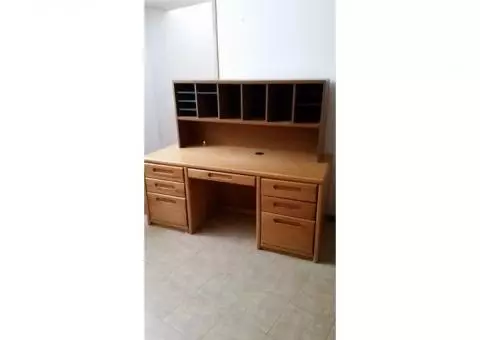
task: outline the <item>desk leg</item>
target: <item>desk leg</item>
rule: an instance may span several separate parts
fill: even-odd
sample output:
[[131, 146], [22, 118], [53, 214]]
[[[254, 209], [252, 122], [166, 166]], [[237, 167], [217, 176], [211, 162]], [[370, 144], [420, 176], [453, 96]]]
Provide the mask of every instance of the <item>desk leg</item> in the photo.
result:
[[260, 177], [256, 177], [256, 235], [257, 249], [261, 249], [261, 182]]
[[320, 241], [321, 233], [323, 225], [323, 215], [324, 197], [323, 192], [325, 189], [323, 185], [319, 185], [318, 189], [317, 204], [316, 220], [315, 227], [314, 250], [314, 255], [313, 262], [319, 262], [320, 252]]
[[144, 179], [144, 213], [146, 213], [147, 217], [147, 223], [149, 227], [151, 223], [150, 217], [150, 214], [148, 205], [148, 201], [146, 185], [145, 178]]
[[187, 230], [189, 234], [193, 234], [194, 233], [192, 213], [191, 204], [192, 204], [191, 199], [190, 185], [187, 170], [188, 169], [183, 167], [186, 198], [187, 218], [187, 222], [188, 228]]

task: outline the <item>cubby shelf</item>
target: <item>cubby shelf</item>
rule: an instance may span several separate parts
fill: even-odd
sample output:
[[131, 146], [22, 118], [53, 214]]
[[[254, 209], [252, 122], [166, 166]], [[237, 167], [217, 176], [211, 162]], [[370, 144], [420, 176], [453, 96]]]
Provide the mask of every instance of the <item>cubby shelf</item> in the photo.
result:
[[322, 111], [326, 80], [302, 80], [282, 81], [190, 81], [174, 82], [174, 90], [177, 116], [177, 120], [264, 126], [278, 126], [308, 128], [319, 128], [324, 121]]

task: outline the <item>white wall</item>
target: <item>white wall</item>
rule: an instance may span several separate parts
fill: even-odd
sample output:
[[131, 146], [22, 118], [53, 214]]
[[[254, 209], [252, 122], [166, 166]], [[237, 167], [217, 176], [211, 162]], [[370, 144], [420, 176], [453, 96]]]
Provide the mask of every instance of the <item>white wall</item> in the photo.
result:
[[217, 75], [215, 39], [213, 24], [213, 10], [211, 2], [200, 4], [168, 11], [147, 7], [145, 11], [145, 34], [146, 38], [145, 47], [146, 66], [145, 73], [145, 145], [144, 152], [148, 153], [160, 148], [177, 142], [177, 132], [175, 119], [173, 89], [172, 80], [191, 79], [216, 79]]
[[165, 144], [164, 138], [168, 140], [169, 136], [162, 136], [160, 129], [162, 125], [160, 116], [161, 108], [162, 79], [165, 78], [165, 72], [162, 63], [164, 51], [164, 31], [162, 28], [165, 14], [161, 9], [146, 8], [145, 13], [145, 48], [144, 52], [145, 64], [145, 103], [144, 126], [144, 152], [148, 153]]
[[268, 79], [283, 78], [335, 78], [334, 51], [334, 0], [217, 0], [219, 58], [220, 66], [220, 77], [224, 79], [249, 78], [263, 78]]

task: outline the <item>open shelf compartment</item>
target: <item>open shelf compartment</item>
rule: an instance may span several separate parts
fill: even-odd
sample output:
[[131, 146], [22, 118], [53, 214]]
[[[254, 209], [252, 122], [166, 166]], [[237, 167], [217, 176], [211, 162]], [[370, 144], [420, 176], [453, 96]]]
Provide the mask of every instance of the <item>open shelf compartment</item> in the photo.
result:
[[196, 86], [197, 96], [198, 94], [209, 95], [217, 95], [217, 84], [213, 83], [197, 83]]
[[240, 119], [242, 115], [241, 100], [241, 84], [218, 84], [219, 96], [219, 115], [220, 119]]
[[294, 123], [319, 123], [321, 120], [322, 104], [324, 87], [324, 83], [311, 83], [307, 84], [295, 84], [294, 117]]
[[206, 84], [202, 84], [196, 83], [196, 92], [198, 115], [199, 118], [218, 118], [218, 105], [219, 107], [218, 98], [218, 91], [217, 84], [212, 84], [210, 83]]
[[174, 83], [175, 101], [177, 113], [177, 116], [182, 117], [197, 117], [197, 112], [196, 107], [195, 84], [191, 83]]
[[266, 94], [267, 84], [242, 84], [243, 102], [243, 120], [259, 120], [266, 121]]
[[268, 84], [268, 101], [267, 120], [270, 122], [293, 122], [293, 94], [294, 84]]
[[195, 94], [195, 85], [192, 83], [175, 83], [174, 85], [174, 89], [176, 94]]

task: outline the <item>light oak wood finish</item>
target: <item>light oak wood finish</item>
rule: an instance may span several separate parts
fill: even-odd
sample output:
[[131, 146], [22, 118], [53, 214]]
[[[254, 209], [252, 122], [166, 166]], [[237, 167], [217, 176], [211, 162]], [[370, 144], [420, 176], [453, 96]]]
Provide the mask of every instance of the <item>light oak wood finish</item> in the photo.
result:
[[144, 212], [147, 216], [147, 223], [149, 226], [151, 221], [150, 218], [150, 214], [148, 206], [148, 202], [147, 191], [145, 180], [144, 182]]
[[188, 178], [194, 178], [213, 181], [224, 182], [232, 184], [237, 184], [241, 185], [254, 186], [255, 184], [255, 178], [252, 176], [248, 176], [229, 173], [212, 171], [201, 170], [193, 169], [188, 169]]
[[249, 125], [271, 127], [278, 127], [295, 128], [318, 129], [321, 123], [297, 123], [280, 121], [270, 122], [258, 120], [242, 120], [238, 118], [213, 118], [205, 117], [207, 118], [189, 117], [177, 117], [177, 120], [182, 121], [205, 122], [224, 124], [230, 124]]
[[327, 117], [328, 80], [229, 80], [221, 81], [215, 80], [195, 81], [174, 81], [175, 110], [179, 141], [177, 145], [153, 152], [145, 157], [145, 194], [147, 198], [147, 213], [152, 222], [160, 225], [177, 227], [192, 233], [199, 232], [213, 214], [241, 211], [256, 213], [256, 234], [257, 248], [272, 250], [318, 261], [325, 197], [328, 188], [331, 159], [324, 154], [325, 129]]
[[[189, 83], [185, 81], [175, 81], [173, 86], [182, 89], [195, 89], [196, 112], [181, 111], [177, 110], [177, 123], [179, 133], [179, 146], [186, 147], [192, 145], [190, 135], [182, 131], [186, 126], [178, 125], [180, 121], [204, 122], [208, 121], [215, 123], [226, 119], [225, 123], [237, 125], [250, 125], [292, 127], [302, 127], [316, 130], [313, 152], [323, 152], [325, 144], [326, 108], [328, 81], [324, 79], [317, 80], [263, 80], [241, 81], [237, 80], [227, 81], [196, 81]], [[179, 102], [180, 96], [186, 96], [185, 92], [179, 92], [175, 90], [176, 98], [175, 103]], [[294, 142], [298, 139], [285, 136], [277, 140], [290, 140]], [[237, 87], [240, 91], [221, 90], [221, 88], [230, 89]], [[297, 92], [302, 100], [297, 104]], [[229, 128], [234, 132], [239, 129]], [[240, 92], [240, 100], [238, 100], [238, 92]], [[224, 108], [229, 110], [223, 113]], [[298, 85], [301, 90], [297, 91]], [[310, 98], [314, 102], [309, 102]]]
[[313, 255], [314, 237], [314, 226], [315, 222], [307, 220], [289, 217], [263, 212], [262, 211], [261, 232], [261, 244], [262, 248], [279, 248], [292, 253], [303, 256], [312, 257]]
[[326, 135], [326, 130], [327, 120], [330, 113], [328, 110], [330, 102], [331, 94], [331, 89], [330, 85], [327, 81], [323, 86], [322, 102], [321, 111], [321, 123], [318, 130], [318, 138], [319, 142], [317, 146], [318, 161], [321, 161], [321, 155], [324, 155], [326, 152], [326, 147], [325, 143]]
[[262, 196], [261, 203], [262, 211], [267, 212], [310, 220], [315, 221], [317, 207], [315, 203], [305, 202], [287, 199], [267, 196]]
[[270, 196], [274, 197], [287, 198], [302, 201], [313, 202], [317, 202], [317, 185], [313, 184], [302, 183], [287, 181], [282, 181], [262, 178], [262, 195]]
[[187, 219], [185, 199], [180, 197], [170, 196], [152, 193], [147, 193], [149, 210], [150, 212], [150, 217], [153, 222], [164, 225], [174, 227], [179, 227], [183, 229], [187, 229]]
[[[177, 166], [216, 171], [227, 171], [233, 173], [311, 183], [322, 183], [328, 171], [329, 167], [328, 163], [318, 163], [315, 154], [300, 152], [293, 152], [280, 150], [256, 149], [241, 147], [219, 146], [196, 147], [180, 148], [175, 145], [154, 152], [145, 156], [145, 161], [153, 163], [165, 163]], [[255, 152], [263, 152], [263, 155], [256, 155]]]
[[209, 195], [215, 195], [217, 207], [221, 207], [222, 206], [230, 210], [241, 211], [247, 213], [255, 213], [256, 207], [256, 191], [254, 187], [245, 185], [233, 184], [227, 182], [207, 181]]
[[181, 121], [181, 126], [191, 125], [187, 128], [189, 132], [188, 139], [188, 147], [202, 146], [204, 140], [207, 146], [231, 146], [257, 148], [284, 151], [290, 151], [308, 153], [315, 155], [318, 141], [318, 131], [314, 129], [297, 128], [272, 125], [268, 126], [254, 125], [242, 125], [220, 124], [201, 122]]
[[187, 178], [186, 184], [187, 188], [187, 196], [189, 216], [189, 230], [191, 234], [198, 232], [210, 215], [211, 211], [216, 207], [216, 198], [209, 185], [211, 182], [195, 179]]
[[260, 177], [256, 177], [256, 239], [257, 249], [261, 249], [261, 210], [262, 206], [261, 197], [261, 181]]
[[224, 79], [220, 80], [216, 79], [207, 79], [199, 80], [185, 79], [179, 80], [181, 79], [173, 80], [173, 84], [187, 84], [191, 83], [200, 84], [293, 84], [291, 83], [300, 84], [315, 84], [327, 81], [320, 79], [296, 79], [280, 80], [282, 79], [274, 80], [254, 80], [232, 79]]
[[187, 174], [187, 168], [183, 168], [184, 178], [185, 179], [184, 186], [186, 202], [187, 223], [187, 231], [189, 234], [193, 234], [192, 223], [192, 216], [191, 203], [190, 205], [191, 200], [191, 196], [190, 194], [191, 192], [189, 180]]
[[149, 178], [145, 178], [146, 184], [147, 192], [163, 194], [168, 195], [181, 197], [185, 197], [185, 187], [184, 183], [168, 181], [161, 180]]
[[328, 200], [328, 197], [330, 193], [332, 182], [332, 173], [333, 172], [329, 171], [323, 185], [319, 186], [317, 202], [316, 222], [315, 229], [316, 229], [315, 233], [314, 256], [314, 262], [319, 262], [320, 258], [320, 244], [323, 226], [325, 218], [325, 214], [324, 214]]
[[322, 190], [319, 187], [318, 193], [316, 211], [315, 235], [314, 242], [314, 253], [313, 262], [319, 262], [320, 252], [320, 241], [323, 223], [323, 213], [325, 204], [325, 200], [326, 190]]
[[171, 181], [182, 182], [184, 181], [183, 174], [183, 168], [179, 167], [167, 165], [154, 164], [146, 163], [145, 166], [145, 177], [150, 178], [167, 180]]

